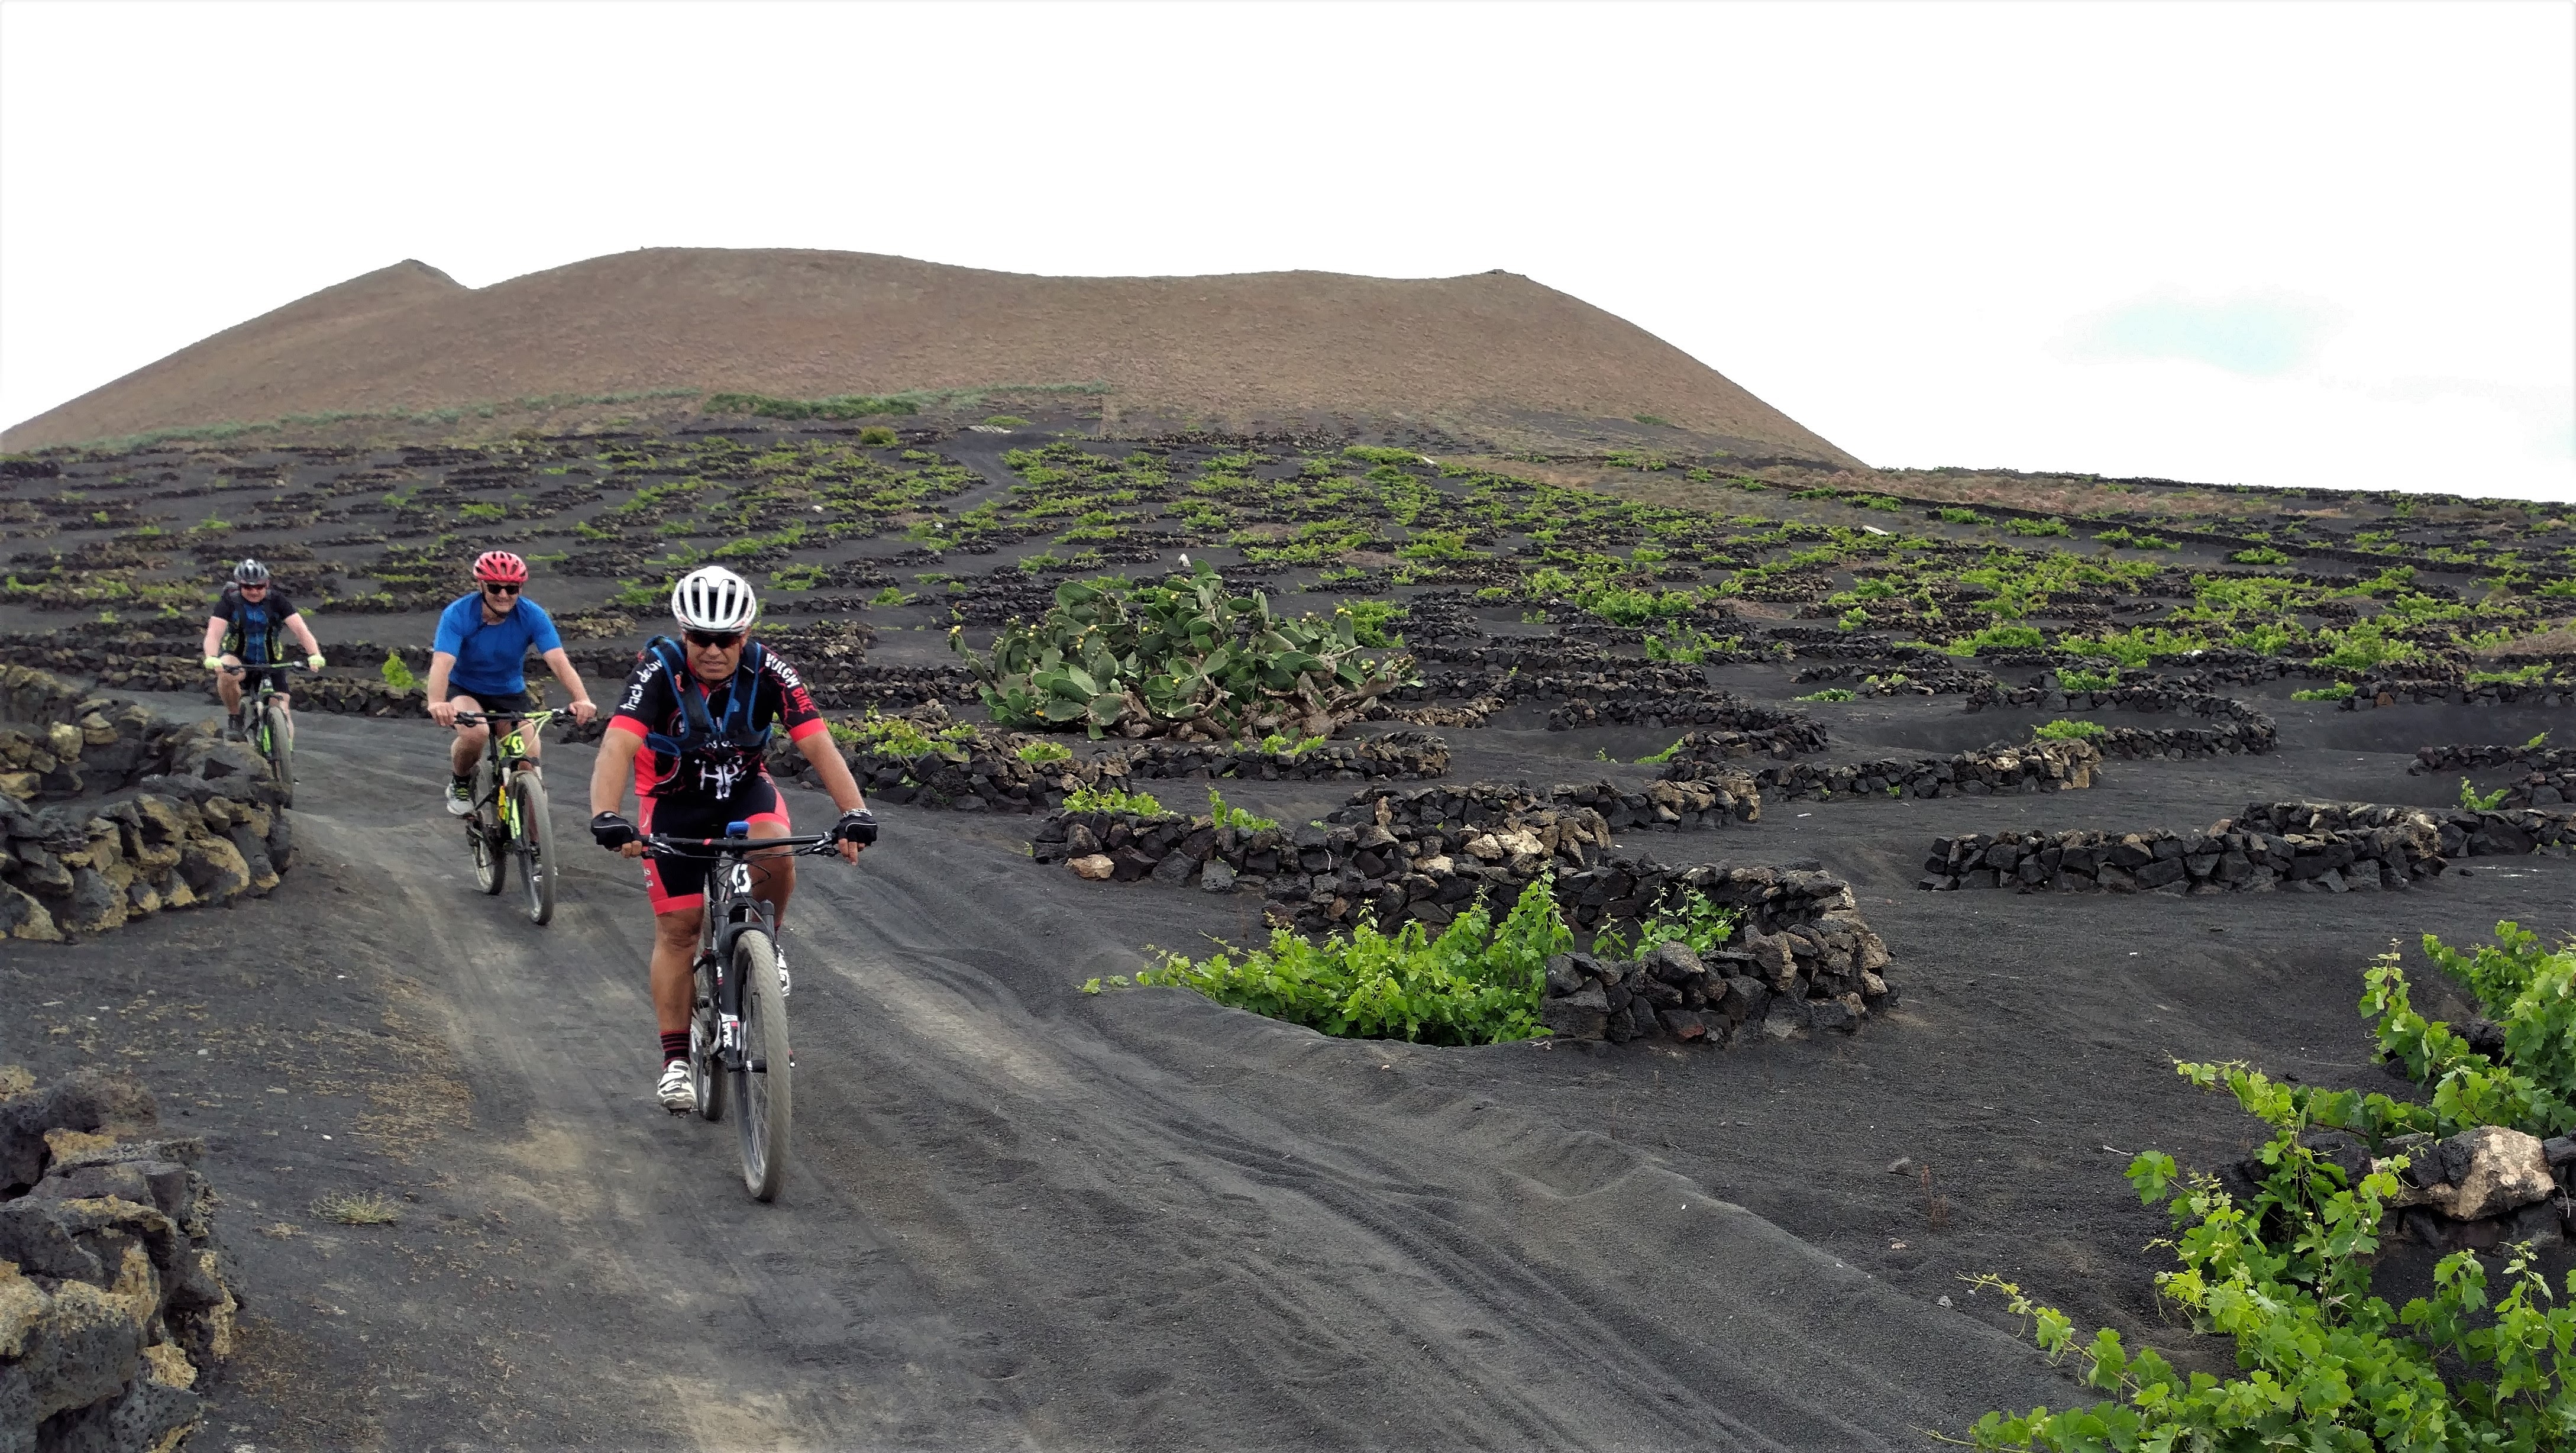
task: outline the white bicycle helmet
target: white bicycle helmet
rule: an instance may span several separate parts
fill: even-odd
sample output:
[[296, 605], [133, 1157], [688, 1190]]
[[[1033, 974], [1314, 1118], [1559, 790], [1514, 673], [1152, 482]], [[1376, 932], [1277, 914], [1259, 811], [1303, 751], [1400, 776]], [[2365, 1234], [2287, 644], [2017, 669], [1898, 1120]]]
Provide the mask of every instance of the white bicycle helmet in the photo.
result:
[[671, 597], [672, 616], [683, 629], [713, 632], [746, 632], [758, 613], [757, 601], [751, 586], [737, 574], [721, 567], [704, 567], [686, 576], [676, 584]]

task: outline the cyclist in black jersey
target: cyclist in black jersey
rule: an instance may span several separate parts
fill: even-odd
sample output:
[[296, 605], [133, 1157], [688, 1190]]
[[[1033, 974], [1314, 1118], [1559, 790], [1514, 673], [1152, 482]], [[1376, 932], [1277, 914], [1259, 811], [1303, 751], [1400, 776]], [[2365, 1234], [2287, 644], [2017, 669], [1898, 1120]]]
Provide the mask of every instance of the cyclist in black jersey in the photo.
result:
[[283, 649], [288, 635], [303, 648], [303, 661], [309, 670], [322, 670], [325, 660], [308, 625], [273, 581], [269, 568], [253, 557], [236, 564], [208, 619], [203, 648], [205, 669], [216, 672], [216, 686], [227, 716], [226, 735], [237, 738], [239, 705], [246, 686], [254, 690], [264, 676], [275, 689], [279, 705], [289, 707], [289, 730], [293, 725], [286, 672], [278, 667], [295, 659]]
[[[639, 655], [602, 736], [591, 788], [593, 836], [600, 846], [640, 858], [642, 833], [721, 838], [731, 822], [747, 822], [752, 837], [785, 837], [792, 832], [787, 809], [765, 766], [771, 723], [781, 723], [843, 813], [833, 831], [848, 862], [877, 837], [875, 821], [801, 678], [790, 664], [748, 637], [757, 608], [750, 586], [728, 570], [709, 566], [681, 580], [671, 602], [686, 644], [658, 637]], [[646, 858], [643, 869], [657, 929], [650, 967], [662, 1069], [655, 1093], [662, 1106], [677, 1113], [696, 1108], [687, 1068], [691, 959], [698, 945], [707, 861], [682, 858]], [[780, 856], [754, 859], [754, 893], [783, 915], [796, 881], [793, 862]], [[630, 784], [639, 798], [639, 821], [631, 824], [617, 811]], [[790, 985], [783, 950], [778, 961], [782, 991]]]

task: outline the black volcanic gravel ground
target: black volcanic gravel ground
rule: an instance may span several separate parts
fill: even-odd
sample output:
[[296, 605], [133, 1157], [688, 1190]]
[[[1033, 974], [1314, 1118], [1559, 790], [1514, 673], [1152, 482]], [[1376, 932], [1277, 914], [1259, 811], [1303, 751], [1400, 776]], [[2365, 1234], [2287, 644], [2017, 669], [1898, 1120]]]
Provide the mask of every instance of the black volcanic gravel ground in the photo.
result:
[[[2079, 1399], [1959, 1277], [1997, 1271], [2077, 1317], [2218, 1366], [2153, 1300], [2162, 1215], [2139, 1208], [2120, 1171], [2145, 1146], [2213, 1167], [2259, 1138], [2231, 1101], [2185, 1088], [2170, 1061], [2243, 1059], [2313, 1083], [2388, 1088], [2354, 1007], [2368, 960], [2425, 932], [2475, 941], [2506, 917], [2554, 935], [2576, 926], [2576, 862], [2471, 859], [2423, 890], [2362, 896], [2060, 897], [1913, 891], [1934, 837], [2015, 827], [2196, 828], [2260, 798], [2449, 804], [2456, 782], [2404, 773], [2417, 745], [2565, 733], [2565, 711], [2416, 707], [2353, 713], [2286, 699], [2290, 682], [2243, 694], [2280, 720], [2278, 756], [2107, 765], [2093, 790], [2040, 797], [1770, 804], [1760, 825], [1621, 840], [1670, 861], [1815, 862], [1848, 878], [1896, 957], [1901, 1006], [1852, 1037], [1727, 1050], [1519, 1045], [1465, 1051], [1329, 1040], [1163, 988], [1083, 996], [1081, 980], [1139, 968], [1142, 948], [1254, 937], [1255, 901], [1078, 880], [1025, 859], [1027, 820], [886, 808], [887, 841], [856, 870], [810, 864], [792, 921], [799, 1094], [797, 1162], [779, 1205], [741, 1195], [731, 1132], [654, 1109], [644, 903], [630, 866], [580, 846], [588, 751], [552, 748], [556, 838], [572, 846], [557, 921], [543, 930], [471, 888], [460, 830], [437, 809], [443, 745], [428, 724], [306, 716], [299, 744], [298, 865], [275, 895], [231, 910], [167, 915], [86, 943], [0, 950], [0, 1055], [46, 1077], [85, 1063], [131, 1068], [159, 1092], [169, 1124], [204, 1134], [248, 1300], [248, 1348], [214, 1385], [209, 1447], [649, 1446], [1910, 1448], [1991, 1408]], [[1451, 732], [1453, 780], [1642, 781], [1673, 729], [1546, 732], [1530, 704]], [[2035, 714], [1965, 712], [1953, 697], [1808, 704], [1845, 758], [1955, 750], [2025, 734]], [[935, 605], [875, 613], [874, 664], [947, 664]], [[1226, 797], [1284, 821], [1322, 816], [1346, 787], [1239, 783]], [[428, 615], [324, 614], [325, 642], [414, 643]], [[326, 1191], [394, 1194], [397, 1226], [344, 1228], [306, 1209]], [[1801, 692], [1783, 667], [1726, 667], [1711, 679], [1770, 702]], [[940, 448], [987, 477], [950, 509], [993, 492], [1004, 442], [963, 437]], [[604, 598], [612, 579], [547, 578], [557, 612]], [[0, 629], [46, 628], [74, 618], [8, 603]], [[1196, 806], [1195, 783], [1150, 783], [1171, 806]], [[802, 821], [822, 821], [821, 797], [789, 790]], [[960, 574], [1008, 562], [1009, 552], [937, 566]], [[2418, 1003], [2450, 998], [2426, 971]]]

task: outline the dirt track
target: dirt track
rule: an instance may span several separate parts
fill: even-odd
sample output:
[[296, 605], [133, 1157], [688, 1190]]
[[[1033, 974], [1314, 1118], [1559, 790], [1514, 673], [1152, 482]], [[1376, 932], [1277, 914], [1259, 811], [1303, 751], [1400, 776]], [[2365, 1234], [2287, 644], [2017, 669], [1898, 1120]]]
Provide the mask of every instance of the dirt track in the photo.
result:
[[[1677, 853], [1774, 861], [1805, 851], [1851, 877], [1901, 960], [1907, 1008], [1854, 1040], [1702, 1053], [1637, 1044], [1597, 1057], [1532, 1045], [1466, 1051], [1330, 1041], [1165, 989], [1082, 996], [1081, 978], [1135, 968], [1137, 946], [1250, 931], [1248, 904], [1036, 870], [1019, 854], [1020, 820], [890, 809], [888, 843], [855, 870], [809, 865], [793, 919], [799, 1070], [798, 1162], [780, 1205], [749, 1204], [735, 1174], [731, 1131], [653, 1109], [641, 887], [624, 863], [576, 848], [587, 752], [553, 748], [557, 835], [575, 849], [557, 920], [543, 931], [471, 889], [455, 827], [434, 813], [436, 739], [426, 724], [307, 719], [296, 869], [276, 896], [225, 914], [169, 916], [74, 948], [13, 953], [5, 991], [66, 1028], [4, 1049], [42, 1074], [101, 1057], [131, 1064], [160, 1091], [172, 1123], [208, 1133], [257, 1334], [209, 1430], [230, 1446], [1907, 1447], [1991, 1408], [2073, 1397], [1955, 1277], [1997, 1269], [2077, 1313], [2159, 1333], [2138, 1248], [2161, 1229], [2118, 1181], [2127, 1152], [2152, 1142], [2205, 1166], [2250, 1140], [2251, 1120], [2177, 1086], [2164, 1057], [2249, 1057], [2321, 1080], [2377, 1084], [2352, 1007], [2360, 965], [2397, 935], [2466, 936], [2576, 899], [2576, 863], [2526, 858], [2379, 898], [2066, 899], [1908, 893], [1914, 853], [1936, 832], [2041, 820], [2195, 823], [2285, 784], [2327, 796], [2437, 790], [2331, 713], [2286, 711], [2281, 758], [2120, 766], [2080, 806], [2026, 799], [1844, 804], [1672, 845]], [[1959, 729], [1955, 706], [1849, 707], [1836, 735], [1894, 744]], [[1566, 767], [1564, 734], [1494, 731], [1464, 775], [1498, 778]], [[394, 1228], [337, 1228], [303, 1211], [321, 1191], [378, 1188], [412, 1198]], [[1919, 1187], [1882, 1169], [1899, 1154], [1937, 1165], [1946, 1224], [1928, 1225]], [[2428, 710], [2376, 714], [2397, 737], [2444, 734]], [[1256, 800], [1284, 814], [1329, 791], [1279, 783]]]

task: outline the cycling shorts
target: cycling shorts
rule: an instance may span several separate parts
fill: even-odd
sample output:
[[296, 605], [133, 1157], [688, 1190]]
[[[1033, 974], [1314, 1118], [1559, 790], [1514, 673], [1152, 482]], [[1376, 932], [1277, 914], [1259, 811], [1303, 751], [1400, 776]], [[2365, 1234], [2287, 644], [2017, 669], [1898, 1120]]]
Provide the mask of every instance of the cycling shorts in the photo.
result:
[[239, 680], [245, 696], [256, 695], [264, 682], [277, 692], [286, 694], [290, 689], [287, 669], [273, 667], [247, 667], [242, 670]]
[[[773, 822], [786, 829], [791, 821], [773, 780], [764, 771], [743, 783], [726, 799], [685, 796], [640, 798], [640, 832], [710, 839], [725, 836], [729, 822]], [[642, 860], [652, 908], [657, 915], [696, 909], [703, 904], [707, 872], [715, 865], [713, 859], [688, 857], [646, 858]]]
[[528, 691], [501, 693], [480, 693], [460, 688], [453, 688], [450, 697], [468, 697], [476, 703], [475, 710], [486, 712], [528, 712], [538, 709], [535, 697]]

